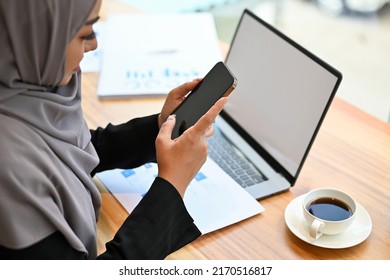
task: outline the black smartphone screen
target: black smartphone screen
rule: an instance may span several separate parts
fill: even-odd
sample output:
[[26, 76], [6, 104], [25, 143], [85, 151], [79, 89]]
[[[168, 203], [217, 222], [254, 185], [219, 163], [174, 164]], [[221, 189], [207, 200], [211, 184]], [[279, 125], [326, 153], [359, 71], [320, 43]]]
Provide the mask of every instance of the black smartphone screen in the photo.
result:
[[236, 84], [236, 79], [223, 62], [218, 62], [208, 73], [196, 87], [189, 93], [187, 97], [173, 112], [176, 116], [176, 124], [173, 130], [172, 139], [173, 139], [179, 136], [188, 128], [195, 124], [215, 103], [219, 98], [229, 94]]

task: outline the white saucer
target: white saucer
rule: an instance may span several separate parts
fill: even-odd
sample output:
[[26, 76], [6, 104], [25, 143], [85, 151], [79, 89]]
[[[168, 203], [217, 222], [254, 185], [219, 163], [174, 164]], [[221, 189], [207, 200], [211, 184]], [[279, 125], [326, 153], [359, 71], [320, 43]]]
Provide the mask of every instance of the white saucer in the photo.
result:
[[361, 205], [357, 203], [357, 210], [355, 220], [346, 231], [338, 235], [323, 235], [316, 240], [309, 236], [308, 230], [304, 224], [304, 221], [302, 207], [302, 200], [305, 195], [301, 195], [290, 202], [285, 211], [285, 222], [292, 233], [302, 240], [308, 243], [318, 247], [338, 249], [352, 247], [362, 242], [367, 239], [371, 232], [372, 226], [371, 218], [365, 209]]

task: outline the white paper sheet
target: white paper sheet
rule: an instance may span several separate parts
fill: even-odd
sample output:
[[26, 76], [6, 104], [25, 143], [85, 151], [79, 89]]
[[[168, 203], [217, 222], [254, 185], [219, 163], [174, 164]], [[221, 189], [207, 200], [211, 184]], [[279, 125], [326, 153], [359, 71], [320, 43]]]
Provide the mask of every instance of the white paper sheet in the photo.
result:
[[101, 71], [97, 90], [99, 97], [146, 95], [157, 95], [166, 94], [175, 87], [183, 83], [205, 75], [215, 63], [222, 60], [221, 52], [219, 46], [213, 16], [209, 13], [186, 13], [182, 14], [152, 14], [118, 15], [110, 16], [106, 21]]
[[[189, 186], [185, 194], [184, 201], [186, 207], [201, 232], [205, 234], [238, 222], [257, 214], [261, 213], [265, 210], [260, 203], [251, 196], [231, 178], [219, 168], [220, 167], [209, 158]], [[158, 170], [156, 164], [149, 163], [135, 169], [125, 170], [117, 169], [98, 173], [97, 176], [125, 208], [132, 210], [147, 191], [157, 175]]]

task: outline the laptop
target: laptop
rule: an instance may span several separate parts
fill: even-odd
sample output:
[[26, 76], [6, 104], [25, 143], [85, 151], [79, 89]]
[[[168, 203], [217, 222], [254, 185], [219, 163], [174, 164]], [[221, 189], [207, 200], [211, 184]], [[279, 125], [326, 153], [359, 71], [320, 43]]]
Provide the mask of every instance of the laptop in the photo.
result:
[[[238, 79], [238, 85], [215, 123], [215, 135], [209, 139], [209, 157], [217, 163], [256, 199], [264, 198], [287, 190], [294, 185], [328, 109], [342, 80], [342, 74], [334, 68], [306, 49], [248, 10], [244, 10], [233, 38], [225, 63]], [[216, 151], [218, 145], [222, 151]]]

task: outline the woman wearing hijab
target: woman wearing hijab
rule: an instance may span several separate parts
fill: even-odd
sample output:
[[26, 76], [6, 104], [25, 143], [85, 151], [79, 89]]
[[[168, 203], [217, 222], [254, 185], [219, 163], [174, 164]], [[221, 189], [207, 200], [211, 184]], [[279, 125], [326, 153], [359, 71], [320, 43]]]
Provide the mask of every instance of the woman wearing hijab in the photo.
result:
[[[163, 259], [169, 254], [197, 238], [200, 233], [185, 208], [182, 198], [188, 185], [205, 161], [207, 154], [207, 137], [213, 134], [212, 123], [226, 102], [223, 98], [196, 124], [175, 140], [170, 140], [175, 118], [168, 115], [196, 85], [198, 81], [189, 82], [171, 91], [160, 114], [135, 119], [121, 125], [89, 130], [84, 119], [81, 106], [80, 77], [79, 64], [85, 52], [95, 49], [97, 45], [92, 26], [97, 20], [102, 0], [0, 0], [0, 153], [0, 259]], [[101, 205], [101, 197], [91, 177], [97, 172], [115, 168], [132, 168], [151, 161], [158, 161], [159, 173], [146, 195], [126, 220], [113, 239], [106, 244], [106, 252], [97, 257], [96, 238], [96, 225]], [[191, 150], [191, 158], [186, 152]]]

